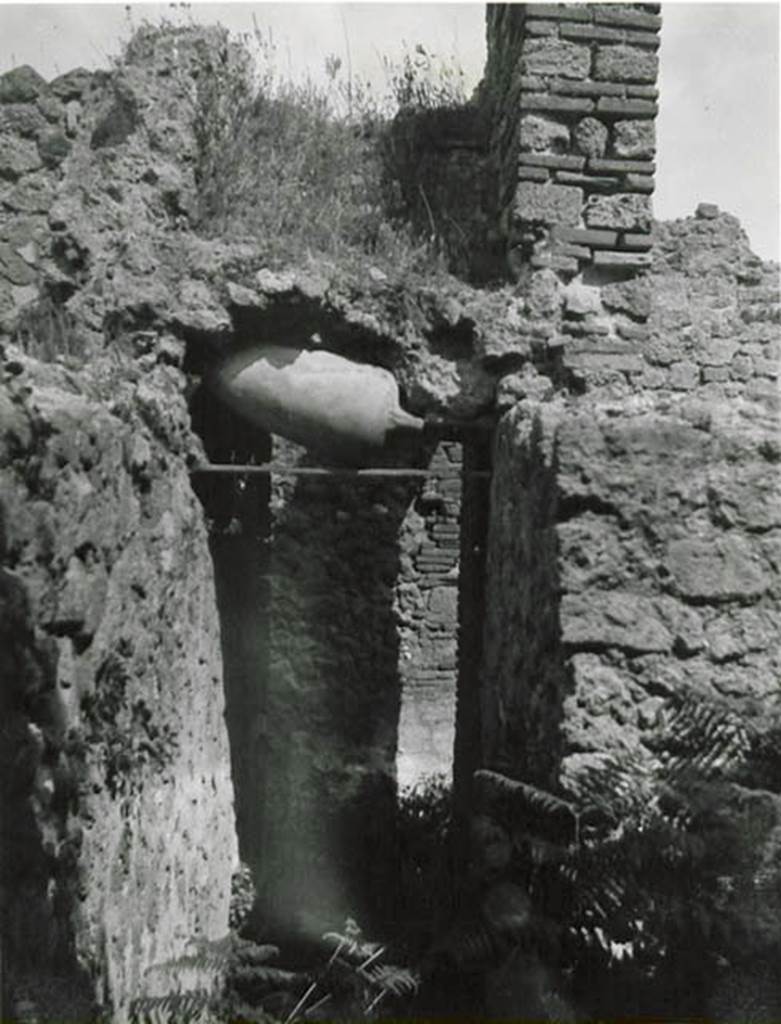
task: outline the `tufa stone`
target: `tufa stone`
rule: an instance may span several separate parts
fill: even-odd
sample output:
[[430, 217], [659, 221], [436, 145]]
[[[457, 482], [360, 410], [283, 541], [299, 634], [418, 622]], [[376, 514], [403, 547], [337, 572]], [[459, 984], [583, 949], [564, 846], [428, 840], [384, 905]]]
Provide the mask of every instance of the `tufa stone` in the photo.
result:
[[601, 157], [605, 154], [608, 138], [608, 130], [604, 124], [595, 118], [587, 117], [579, 121], [573, 132], [575, 150], [579, 153], [591, 157]]
[[573, 648], [584, 647], [616, 648], [632, 653], [662, 652], [672, 650], [673, 637], [660, 618], [659, 612], [651, 599], [626, 591], [601, 592], [598, 596], [593, 591], [586, 594], [565, 594], [561, 603], [562, 643]]
[[655, 82], [658, 74], [658, 58], [656, 54], [625, 45], [601, 46], [597, 48], [593, 75], [597, 79], [618, 82]]
[[65, 110], [65, 125], [67, 135], [72, 138], [76, 136], [82, 115], [82, 107], [80, 102], [76, 99], [68, 101]]
[[528, 39], [523, 43], [521, 63], [523, 72], [534, 75], [559, 75], [566, 78], [582, 79], [587, 77], [590, 70], [591, 56], [589, 47], [564, 40], [545, 39]]
[[40, 133], [38, 137], [38, 151], [45, 165], [51, 168], [58, 166], [70, 153], [71, 145], [64, 132], [56, 128], [50, 128]]
[[768, 589], [769, 581], [763, 568], [756, 558], [748, 540], [741, 537], [724, 536], [715, 538], [696, 537], [673, 541], [668, 546], [666, 564], [676, 583], [680, 594], [686, 598], [702, 600], [714, 603], [728, 601], [758, 598]]
[[7, 244], [3, 242], [0, 246], [0, 275], [13, 285], [23, 286], [32, 284], [35, 280], [35, 273], [21, 257]]
[[647, 282], [643, 279], [635, 279], [630, 281], [613, 283], [605, 286], [601, 291], [602, 301], [606, 307], [628, 313], [633, 317], [641, 320], [647, 318], [651, 311], [651, 291]]
[[616, 156], [623, 158], [650, 158], [654, 156], [656, 147], [655, 130], [655, 123], [649, 120], [616, 121], [613, 131], [613, 149]]
[[571, 282], [564, 290], [563, 294], [565, 311], [569, 314], [580, 317], [592, 313], [602, 313], [602, 305], [599, 287], [585, 285], [579, 282]]
[[513, 217], [515, 221], [538, 222], [549, 224], [575, 225], [579, 224], [583, 200], [583, 189], [572, 186], [549, 184], [539, 184], [532, 182], [521, 182], [517, 187], [513, 209]]
[[29, 140], [5, 133], [0, 135], [0, 179], [4, 178], [13, 181], [30, 172], [38, 169], [43, 165], [35, 143]]
[[647, 195], [623, 193], [609, 196], [593, 196], [589, 199], [584, 215], [586, 223], [589, 227], [608, 228], [623, 230], [649, 230], [652, 222], [650, 199]]
[[520, 121], [519, 140], [521, 151], [563, 151], [568, 148], [570, 137], [567, 127], [554, 121], [528, 113], [522, 117]]
[[92, 73], [83, 67], [78, 67], [54, 79], [49, 86], [52, 92], [64, 102], [80, 99], [90, 84], [93, 77]]
[[720, 213], [719, 207], [716, 204], [703, 202], [698, 205], [695, 212], [695, 216], [699, 219], [713, 220], [718, 218]]
[[26, 64], [0, 75], [0, 103], [22, 103], [35, 101], [39, 94], [46, 90], [46, 83], [42, 76], [31, 67]]
[[44, 115], [34, 106], [26, 103], [9, 103], [0, 106], [0, 133], [4, 133], [21, 136], [27, 138], [34, 138], [39, 132], [48, 126]]

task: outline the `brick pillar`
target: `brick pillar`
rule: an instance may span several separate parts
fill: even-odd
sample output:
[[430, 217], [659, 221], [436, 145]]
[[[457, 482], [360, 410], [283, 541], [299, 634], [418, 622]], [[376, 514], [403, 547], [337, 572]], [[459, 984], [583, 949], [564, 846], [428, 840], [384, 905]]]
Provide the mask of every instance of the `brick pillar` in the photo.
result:
[[660, 4], [528, 4], [489, 6], [487, 16], [488, 52], [485, 87], [492, 104], [492, 149], [499, 168], [500, 227], [506, 242], [509, 273], [527, 300], [528, 327], [551, 356], [588, 386], [610, 385], [639, 370], [649, 308], [640, 279], [650, 263], [655, 142]]
[[654, 164], [659, 34], [659, 4], [522, 4], [489, 10], [489, 64], [505, 63], [503, 83], [505, 126], [494, 139], [502, 152], [502, 228], [507, 240], [511, 270], [516, 274], [525, 263], [536, 269], [549, 267], [566, 275], [582, 274], [589, 266], [635, 270], [646, 266], [649, 259]]

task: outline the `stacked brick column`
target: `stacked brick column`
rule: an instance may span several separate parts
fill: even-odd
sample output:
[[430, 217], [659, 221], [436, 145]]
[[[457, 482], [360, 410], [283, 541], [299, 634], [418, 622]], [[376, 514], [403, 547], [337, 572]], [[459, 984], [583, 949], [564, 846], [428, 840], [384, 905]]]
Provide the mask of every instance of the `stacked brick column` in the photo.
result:
[[400, 531], [401, 564], [395, 595], [395, 607], [399, 622], [401, 701], [398, 733], [397, 770], [399, 783], [402, 787], [418, 785], [433, 775], [450, 776], [452, 769], [456, 707], [458, 610], [462, 453], [462, 443], [444, 440], [438, 445], [429, 464], [433, 476], [427, 480], [420, 496], [408, 512]]
[[649, 262], [655, 142], [654, 133], [660, 19], [658, 4], [520, 4], [488, 8], [489, 56], [486, 77], [495, 100], [494, 147], [500, 163], [500, 205], [511, 268], [518, 277], [522, 267], [550, 268], [570, 277], [591, 267], [637, 271]]

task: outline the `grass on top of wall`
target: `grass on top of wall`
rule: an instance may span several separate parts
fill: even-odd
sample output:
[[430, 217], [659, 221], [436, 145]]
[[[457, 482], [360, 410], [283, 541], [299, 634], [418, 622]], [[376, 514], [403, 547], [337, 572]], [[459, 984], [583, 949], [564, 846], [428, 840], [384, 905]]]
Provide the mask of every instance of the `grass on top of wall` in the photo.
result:
[[353, 75], [337, 56], [325, 57], [325, 84], [292, 81], [278, 73], [275, 47], [270, 36], [257, 28], [212, 58], [209, 74], [199, 76], [194, 124], [198, 148], [199, 230], [210, 236], [253, 237], [266, 252], [271, 262], [281, 264], [314, 255], [343, 260], [357, 259], [393, 269], [396, 275], [409, 271], [431, 271], [441, 260], [442, 248], [434, 234], [415, 238], [403, 215], [401, 193], [388, 126], [397, 111], [460, 106], [466, 102], [462, 71], [454, 64], [426, 52], [421, 45], [407, 52], [399, 65], [385, 60], [386, 90], [381, 93]]

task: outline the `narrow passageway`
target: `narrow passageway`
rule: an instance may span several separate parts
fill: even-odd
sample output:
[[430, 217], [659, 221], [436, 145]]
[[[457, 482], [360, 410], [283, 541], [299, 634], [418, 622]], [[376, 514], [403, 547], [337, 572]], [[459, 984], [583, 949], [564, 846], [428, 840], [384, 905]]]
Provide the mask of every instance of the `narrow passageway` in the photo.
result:
[[[204, 394], [193, 403], [193, 420], [211, 461], [224, 469], [193, 475], [207, 517], [218, 592], [226, 697], [241, 857], [252, 869], [259, 895], [258, 920], [276, 932], [314, 938], [352, 916], [371, 927], [393, 928], [399, 881], [394, 829], [397, 795], [440, 778], [447, 786], [469, 777], [478, 757], [477, 673], [480, 651], [482, 566], [488, 490], [487, 435], [440, 426], [420, 440], [404, 439], [378, 455], [374, 471], [322, 466], [297, 445], [252, 429]], [[254, 463], [271, 469], [234, 473], [226, 467]]]

